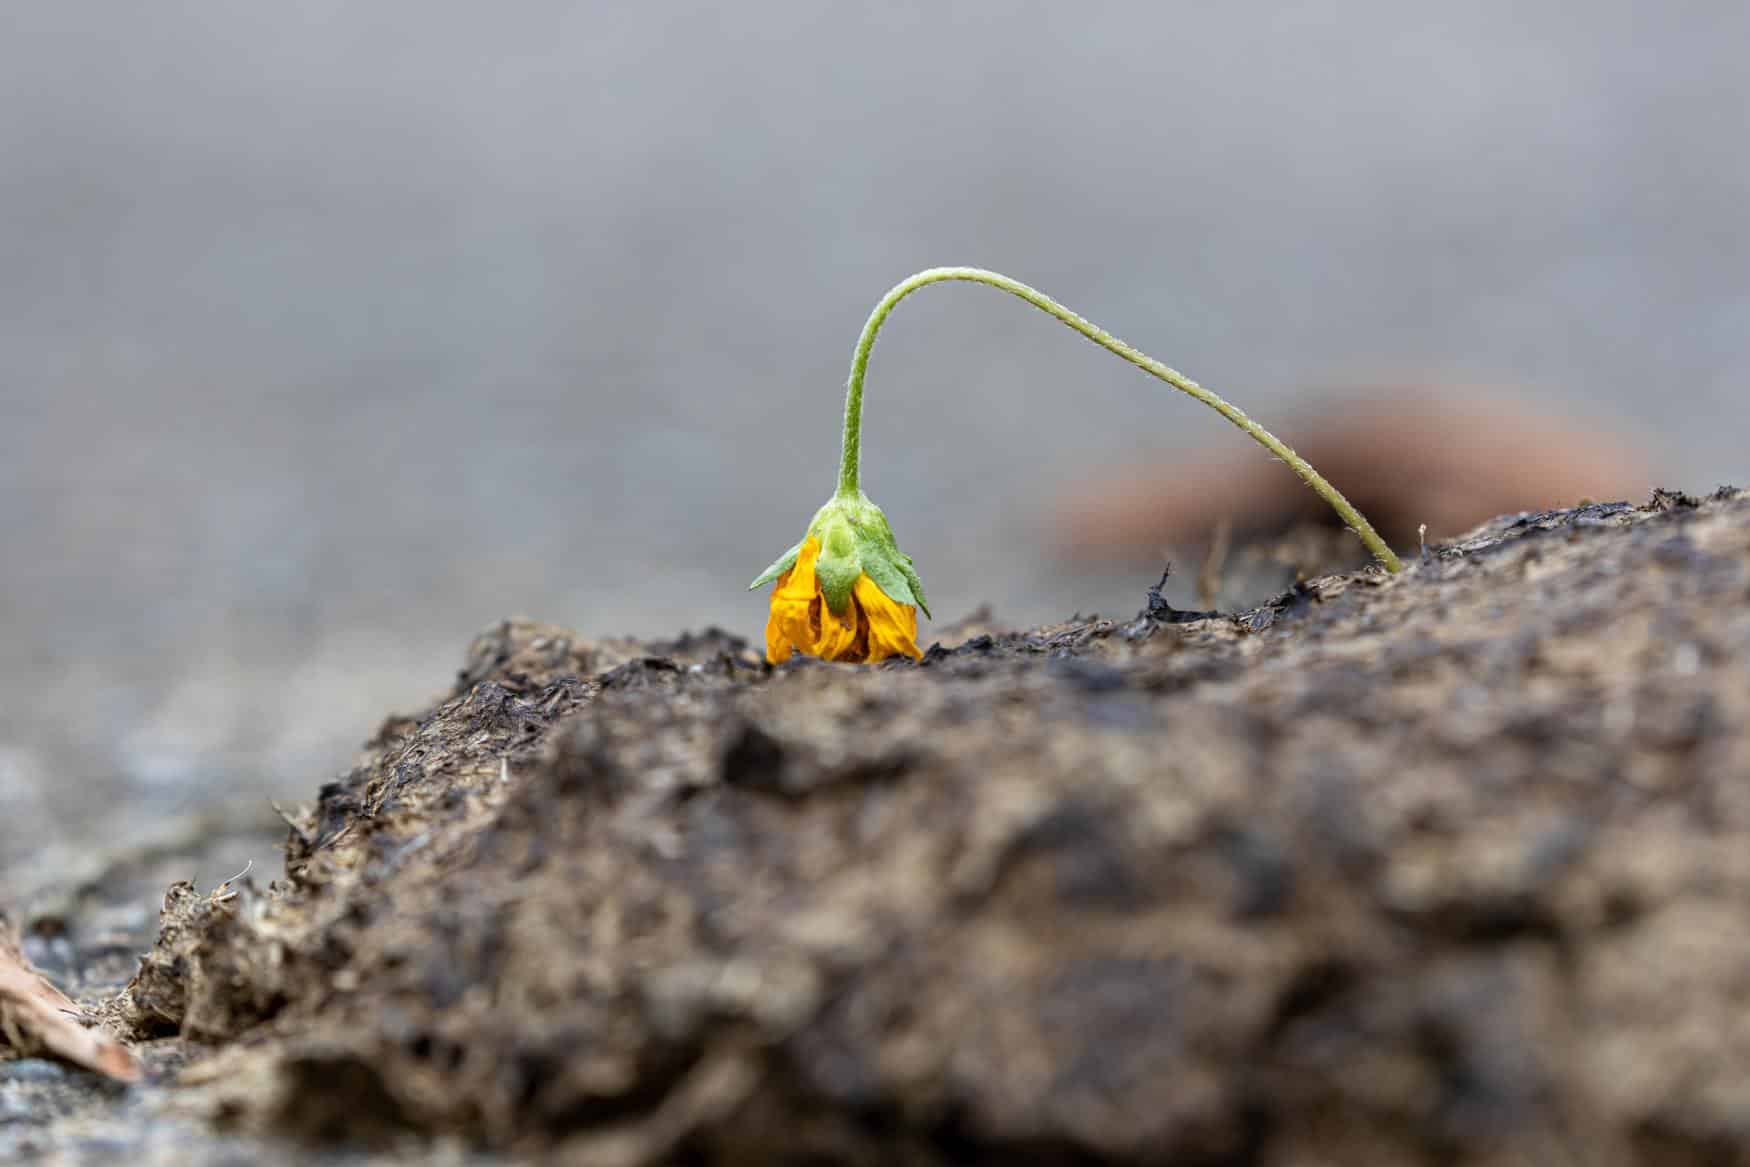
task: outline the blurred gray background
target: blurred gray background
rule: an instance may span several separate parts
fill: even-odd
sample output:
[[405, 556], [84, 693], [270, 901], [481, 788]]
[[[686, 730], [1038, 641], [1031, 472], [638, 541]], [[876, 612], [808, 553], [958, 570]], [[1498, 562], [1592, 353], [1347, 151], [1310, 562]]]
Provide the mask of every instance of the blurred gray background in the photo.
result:
[[[444, 685], [474, 630], [517, 613], [599, 634], [664, 634], [712, 623], [757, 636], [765, 605], [744, 583], [797, 536], [833, 484], [843, 376], [856, 331], [879, 294], [914, 268], [979, 263], [1032, 282], [1263, 417], [1294, 416], [1317, 387], [1402, 378], [1515, 387], [1544, 402], [1602, 405], [1693, 489], [1745, 476], [1750, 309], [1744, 215], [1750, 200], [1750, 8], [1727, 3], [1212, 4], [438, 3], [16, 4], [0, 40], [0, 645], [0, 785], [14, 833], [0, 829], [0, 863], [26, 853], [17, 823], [89, 834], [91, 791], [115, 808], [308, 797], [389, 709], [415, 707]], [[1243, 441], [1220, 421], [997, 292], [952, 285], [926, 291], [898, 311], [871, 365], [864, 480], [922, 569], [941, 620], [988, 601], [1012, 622], [1137, 609], [1147, 579], [1066, 566], [1043, 543], [1041, 516], [1088, 468]]]

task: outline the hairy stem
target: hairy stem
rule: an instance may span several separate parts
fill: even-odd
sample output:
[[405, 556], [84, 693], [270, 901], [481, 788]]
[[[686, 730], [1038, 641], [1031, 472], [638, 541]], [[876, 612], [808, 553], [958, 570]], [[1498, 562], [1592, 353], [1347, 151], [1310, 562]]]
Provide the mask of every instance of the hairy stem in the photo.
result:
[[899, 283], [880, 300], [867, 321], [855, 349], [848, 381], [838, 495], [851, 498], [860, 493], [860, 436], [864, 380], [876, 335], [895, 306], [909, 294], [931, 284], [956, 281], [979, 283], [1005, 291], [1033, 305], [1096, 344], [1217, 411], [1284, 462], [1334, 509], [1388, 572], [1402, 571], [1401, 561], [1367, 521], [1340, 492], [1299, 455], [1237, 407], [1193, 381], [1114, 336], [1033, 288], [996, 272], [971, 267], [947, 267], [924, 270]]

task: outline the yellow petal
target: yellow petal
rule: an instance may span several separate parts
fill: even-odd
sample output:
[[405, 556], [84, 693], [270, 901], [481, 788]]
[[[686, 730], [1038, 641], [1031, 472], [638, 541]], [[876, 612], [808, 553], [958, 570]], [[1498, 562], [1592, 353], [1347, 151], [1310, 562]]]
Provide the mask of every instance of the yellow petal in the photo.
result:
[[859, 610], [867, 630], [865, 651], [860, 658], [871, 663], [896, 655], [904, 655], [918, 660], [922, 654], [916, 644], [917, 615], [914, 605], [899, 603], [889, 598], [869, 576], [863, 575], [858, 578], [853, 587], [854, 608]]
[[792, 568], [780, 576], [771, 595], [767, 634], [767, 660], [773, 664], [780, 664], [791, 656], [795, 648], [807, 653], [816, 638], [811, 626], [813, 622], [811, 612], [819, 593], [814, 567], [820, 550], [817, 541], [811, 538], [804, 543]]
[[[770, 612], [766, 629], [767, 659], [770, 664], [780, 664], [792, 657], [793, 649], [783, 632], [783, 622], [775, 603]], [[788, 574], [780, 577], [778, 583], [781, 587]]]
[[848, 605], [844, 616], [835, 616], [829, 611], [823, 594], [816, 602], [818, 637], [811, 651], [823, 659], [837, 661], [862, 659], [857, 647], [859, 639], [859, 622], [855, 603]]

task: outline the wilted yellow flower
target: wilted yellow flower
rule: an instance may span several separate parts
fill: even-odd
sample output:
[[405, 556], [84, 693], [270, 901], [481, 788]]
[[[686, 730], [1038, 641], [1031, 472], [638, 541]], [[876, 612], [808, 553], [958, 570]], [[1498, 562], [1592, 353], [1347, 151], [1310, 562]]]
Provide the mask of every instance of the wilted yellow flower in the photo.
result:
[[951, 280], [981, 283], [1020, 298], [1112, 353], [1219, 412], [1289, 466], [1337, 511], [1388, 571], [1402, 571], [1401, 562], [1358, 511], [1305, 460], [1238, 409], [1215, 394], [1122, 341], [1033, 288], [995, 272], [955, 266], [921, 271], [889, 290], [870, 315], [855, 347], [847, 386], [838, 488], [831, 500], [817, 512], [803, 539], [757, 578], [749, 589], [775, 581], [767, 629], [767, 658], [773, 664], [782, 663], [797, 651], [835, 661], [873, 662], [897, 655], [921, 657], [916, 641], [916, 612], [929, 613], [912, 560], [899, 552], [885, 516], [860, 490], [860, 436], [864, 381], [876, 334], [899, 301], [922, 287]]
[[818, 512], [803, 541], [784, 555], [749, 586], [756, 587], [775, 579], [766, 633], [768, 661], [777, 665], [798, 652], [835, 661], [873, 663], [899, 654], [916, 659], [922, 655], [916, 643], [918, 607], [924, 606], [921, 584], [909, 558], [898, 552], [890, 529], [880, 509], [862, 495], [835, 498]]
[[815, 570], [820, 548], [815, 538], [805, 539], [794, 567], [780, 575], [772, 596], [766, 635], [768, 660], [775, 664], [787, 660], [796, 651], [834, 661], [875, 662], [895, 655], [922, 656], [915, 642], [917, 623], [916, 607], [894, 602], [865, 574], [855, 581], [849, 603], [842, 615], [831, 612]]

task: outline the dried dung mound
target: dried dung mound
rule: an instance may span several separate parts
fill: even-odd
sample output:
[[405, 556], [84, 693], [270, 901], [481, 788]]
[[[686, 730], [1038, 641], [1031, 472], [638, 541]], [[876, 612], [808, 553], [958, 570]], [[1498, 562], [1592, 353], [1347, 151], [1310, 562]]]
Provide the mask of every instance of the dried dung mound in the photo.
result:
[[1502, 519], [1389, 578], [1372, 572], [1310, 581], [1251, 614], [1184, 621], [1158, 602], [1128, 624], [1086, 619], [1024, 634], [976, 633], [923, 659], [864, 669], [802, 660], [771, 671], [740, 640], [715, 632], [664, 643], [592, 643], [557, 627], [510, 622], [478, 639], [448, 701], [384, 725], [358, 767], [293, 821], [285, 879], [270, 888], [171, 889], [161, 938], [118, 1007], [131, 1034], [217, 1044], [185, 1077], [228, 1122], [313, 1139], [394, 1140], [416, 1131], [599, 1163], [1601, 1164], [1750, 1162], [1750, 493], [1722, 491], [1704, 502], [1677, 495]]

